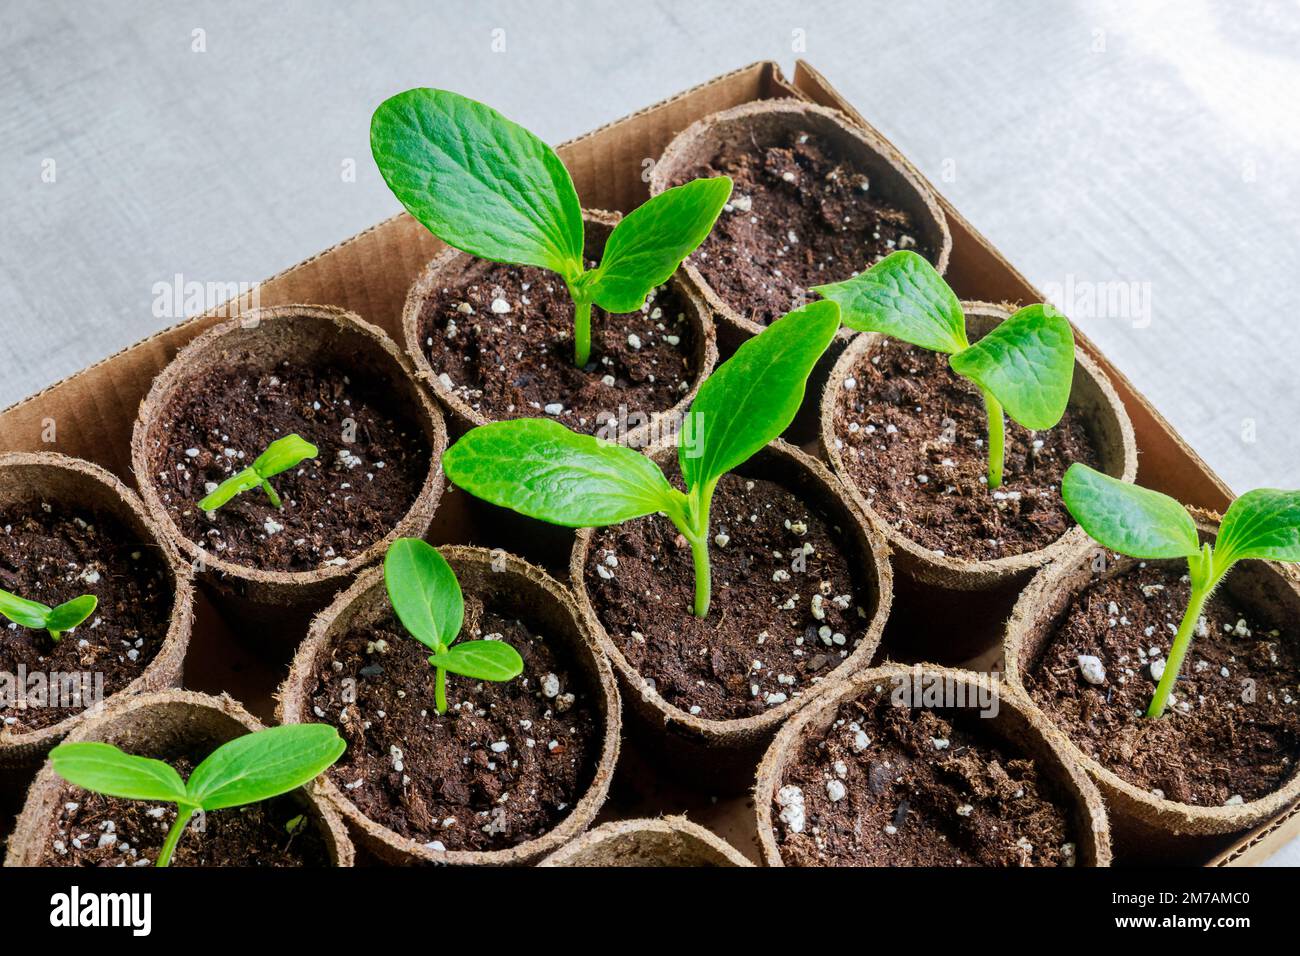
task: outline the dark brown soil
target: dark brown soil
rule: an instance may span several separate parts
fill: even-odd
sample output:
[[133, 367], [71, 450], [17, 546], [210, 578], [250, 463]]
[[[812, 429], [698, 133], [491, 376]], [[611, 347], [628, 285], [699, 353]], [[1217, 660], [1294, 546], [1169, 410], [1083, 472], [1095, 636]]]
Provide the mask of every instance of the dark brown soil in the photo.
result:
[[[830, 673], [858, 645], [868, 629], [872, 596], [853, 569], [861, 558], [846, 552], [846, 535], [820, 511], [776, 483], [728, 474], [721, 479], [713, 498], [711, 527], [712, 603], [707, 619], [694, 617], [694, 573], [690, 549], [667, 518], [652, 516], [594, 532], [589, 551], [584, 580], [597, 616], [623, 654], [668, 703], [706, 719], [736, 719], [757, 714], [799, 695]], [[728, 537], [723, 547], [715, 540], [719, 533]], [[803, 570], [794, 568], [802, 555]]]
[[[274, 571], [304, 571], [348, 561], [388, 533], [415, 503], [431, 465], [431, 450], [419, 425], [393, 402], [391, 395], [353, 379], [345, 368], [307, 368], [282, 361], [272, 372], [248, 366], [209, 371], [199, 376], [167, 410], [163, 444], [151, 454], [160, 497], [185, 535], [210, 553], [234, 563]], [[319, 457], [271, 479], [285, 506], [277, 510], [259, 488], [245, 492], [209, 516], [195, 506], [218, 483], [247, 467], [273, 440], [295, 432], [319, 448]]]
[[[424, 351], [433, 369], [469, 406], [491, 421], [548, 416], [579, 432], [594, 433], [613, 417], [643, 415], [670, 409], [682, 399], [696, 377], [694, 329], [686, 315], [687, 304], [667, 286], [654, 291], [641, 311], [614, 316], [593, 308], [591, 361], [585, 369], [574, 366], [574, 306], [562, 280], [545, 270], [480, 261], [470, 263], [456, 287], [443, 288], [425, 301], [419, 318]], [[509, 307], [505, 313], [494, 312], [493, 303], [499, 300]]]
[[871, 507], [902, 535], [944, 556], [970, 560], [989, 560], [1033, 551], [1048, 546], [1075, 525], [1059, 496], [1059, 482], [1070, 464], [1077, 461], [1100, 468], [1099, 454], [1079, 417], [1070, 409], [1054, 429], [1033, 433], [1006, 418], [1003, 485], [991, 493], [987, 486], [987, 418], [978, 388], [949, 369], [946, 355], [885, 339], [870, 358], [856, 364], [837, 396], [834, 432], [845, 468]]
[[[325, 839], [294, 796], [286, 795], [258, 804], [214, 811], [191, 819], [174, 852], [169, 866], [257, 866], [262, 867], [327, 866], [331, 863]], [[68, 786], [61, 797], [62, 804], [42, 866], [149, 866], [155, 862], [177, 813], [173, 804], [118, 799]], [[205, 753], [164, 758], [186, 778]]]
[[[1300, 652], [1295, 631], [1283, 633], [1240, 608], [1221, 590], [1211, 599], [1204, 615], [1206, 630], [1193, 639], [1165, 716], [1154, 721], [1143, 716], [1156, 687], [1148, 664], [1166, 659], [1189, 595], [1184, 562], [1153, 562], [1090, 583], [1067, 609], [1039, 659], [1024, 671], [1026, 688], [1048, 715], [1082, 750], [1132, 784], [1182, 803], [1216, 806], [1259, 798], [1276, 789], [1294, 774], [1300, 743]], [[1104, 683], [1094, 686], [1081, 677], [1078, 655], [1099, 656], [1106, 673]]]
[[[20, 666], [28, 674], [91, 674], [86, 689], [93, 698], [99, 674], [105, 699], [137, 678], [155, 658], [166, 636], [175, 595], [165, 561], [155, 546], [145, 544], [111, 515], [57, 504], [33, 504], [0, 509], [0, 588], [52, 607], [83, 594], [95, 594], [99, 601], [95, 614], [55, 643], [45, 631], [24, 628], [0, 618], [0, 672], [17, 680]], [[71, 700], [72, 706], [7, 707], [7, 694], [0, 694], [0, 728], [7, 733], [24, 733], [50, 726], [94, 704], [94, 699]]]
[[337, 726], [349, 745], [343, 757], [328, 771], [333, 782], [371, 820], [437, 850], [502, 850], [544, 834], [569, 814], [592, 780], [599, 757], [600, 723], [594, 690], [561, 651], [529, 624], [484, 608], [480, 600], [467, 593], [463, 640], [497, 634], [522, 654], [524, 674], [508, 683], [478, 682], [449, 673], [447, 680], [448, 713], [439, 717], [435, 708], [435, 670], [426, 662], [430, 651], [407, 634], [389, 613], [374, 627], [355, 627], [336, 641], [307, 698], [316, 717]]
[[[832, 726], [820, 740], [805, 740], [787, 768], [772, 807], [774, 829], [785, 864], [797, 866], [1073, 866], [1078, 852], [1059, 789], [1040, 774], [1033, 760], [1017, 755], [982, 728], [977, 714], [924, 710], [892, 705], [888, 685], [884, 693], [841, 705]], [[801, 833], [795, 827], [800, 795], [804, 819]], [[830, 789], [843, 785], [842, 797], [833, 801]]]
[[679, 181], [724, 174], [734, 179], [733, 195], [710, 235], [690, 259], [716, 293], [740, 315], [765, 326], [806, 301], [812, 286], [844, 280], [867, 268], [897, 249], [911, 248], [933, 262], [936, 252], [921, 239], [912, 216], [875, 191], [864, 174], [846, 165], [814, 137], [802, 132], [791, 135], [788, 142], [739, 155], [721, 155], [680, 175]]

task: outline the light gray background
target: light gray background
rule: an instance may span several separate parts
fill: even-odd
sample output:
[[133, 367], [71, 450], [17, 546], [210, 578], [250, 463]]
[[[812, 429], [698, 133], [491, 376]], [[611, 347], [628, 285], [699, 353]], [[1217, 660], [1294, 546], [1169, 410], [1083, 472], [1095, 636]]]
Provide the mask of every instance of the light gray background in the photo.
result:
[[[1061, 304], [1235, 490], [1300, 484], [1295, 378], [1300, 356], [1297, 296], [1300, 148], [1300, 8], [1293, 2], [881, 2], [727, 3], [661, 0], [589, 4], [535, 0], [480, 3], [86, 3], [4, 0], [0, 22], [0, 406], [10, 403], [175, 321], [154, 315], [154, 284], [174, 279], [254, 283], [399, 210], [368, 157], [368, 115], [384, 96], [413, 85], [443, 85], [489, 102], [549, 140], [558, 142], [754, 59], [807, 57], [1035, 283], [1095, 290], [1136, 282], [1140, 307], [1094, 316], [1079, 298]], [[1282, 855], [1300, 864], [1300, 845]]]

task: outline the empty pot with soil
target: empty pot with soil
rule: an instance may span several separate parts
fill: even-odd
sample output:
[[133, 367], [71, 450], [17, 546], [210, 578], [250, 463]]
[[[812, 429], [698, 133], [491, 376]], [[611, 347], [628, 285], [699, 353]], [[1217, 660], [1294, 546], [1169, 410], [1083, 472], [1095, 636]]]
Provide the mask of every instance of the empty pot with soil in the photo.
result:
[[90, 595], [97, 601], [80, 625], [59, 633], [6, 620], [0, 623], [0, 766], [36, 763], [103, 702], [178, 684], [194, 617], [192, 572], [165, 540], [134, 493], [104, 469], [85, 461], [50, 453], [0, 455], [0, 587], [10, 594], [51, 608]]
[[[9, 842], [5, 866], [150, 866], [156, 861], [176, 817], [176, 805], [162, 801], [121, 799], [87, 791], [62, 779], [48, 762], [38, 775]], [[341, 819], [312, 783], [260, 803], [211, 811], [189, 822], [171, 857], [172, 866], [352, 866], [353, 848]], [[165, 761], [184, 777], [220, 745], [264, 728], [233, 699], [174, 690], [143, 695], [119, 702], [72, 734], [69, 741], [109, 743], [130, 754]]]
[[504, 552], [464, 547], [441, 548], [464, 594], [463, 633], [475, 639], [505, 642], [523, 658], [520, 676], [482, 681], [450, 674], [441, 693], [427, 648], [411, 637], [393, 611], [382, 568], [366, 573], [315, 620], [280, 692], [280, 717], [284, 723], [324, 722], [336, 726], [349, 745], [343, 757], [324, 776], [323, 791], [339, 809], [363, 845], [389, 863], [531, 864], [581, 833], [593, 821], [607, 793], [619, 747], [620, 705], [613, 673], [566, 590], [540, 570]]
[[886, 666], [862, 672], [785, 725], [760, 764], [755, 792], [758, 836], [766, 863], [773, 866], [1107, 866], [1111, 857], [1107, 818], [1098, 789], [1058, 742], [1059, 736], [1024, 699], [992, 675], [924, 666]]
[[812, 287], [849, 278], [896, 249], [913, 248], [942, 272], [946, 271], [952, 242], [945, 217], [932, 190], [888, 144], [832, 109], [793, 100], [775, 100], [742, 105], [701, 119], [674, 138], [654, 167], [650, 183], [652, 196], [697, 176], [725, 174], [734, 181], [733, 193], [711, 234], [683, 264], [683, 270], [721, 320], [720, 332], [728, 345], [755, 334], [806, 300]]
[[[443, 417], [414, 377], [400, 351], [380, 330], [340, 308], [295, 305], [251, 311], [208, 331], [186, 346], [155, 380], [140, 410], [132, 440], [132, 464], [145, 502], [186, 557], [203, 570], [212, 570], [221, 591], [242, 607], [283, 609], [318, 608], [356, 572], [379, 558], [388, 542], [401, 535], [421, 535], [429, 526], [444, 483], [438, 462], [447, 441]], [[204, 512], [197, 503], [250, 466], [275, 441], [295, 434], [316, 447], [317, 455], [270, 479], [270, 492], [254, 485], [214, 511]]]
[[752, 863], [733, 847], [708, 830], [682, 817], [675, 816], [656, 819], [623, 820], [607, 823], [585, 834], [549, 856], [538, 865], [545, 867], [752, 867]]
[[[1202, 863], [1224, 842], [1224, 836], [1257, 826], [1300, 798], [1300, 632], [1300, 584], [1283, 566], [1260, 560], [1237, 564], [1205, 606], [1164, 717], [1145, 716], [1188, 601], [1190, 587], [1186, 560], [1140, 561], [1115, 555], [1089, 541], [1038, 574], [1019, 600], [1005, 634], [1007, 680], [1023, 688], [1046, 717], [1068, 738], [1067, 748], [1097, 780], [1110, 808], [1118, 849], [1135, 848], [1146, 858]], [[1218, 520], [1203, 514], [1197, 524], [1203, 540], [1213, 540]]]

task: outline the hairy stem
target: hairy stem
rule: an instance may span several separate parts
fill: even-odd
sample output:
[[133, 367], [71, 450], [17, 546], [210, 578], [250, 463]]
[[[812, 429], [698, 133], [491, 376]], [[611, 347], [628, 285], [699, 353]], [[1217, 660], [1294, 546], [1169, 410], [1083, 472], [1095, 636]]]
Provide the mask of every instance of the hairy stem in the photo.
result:
[[580, 368], [586, 367], [590, 359], [591, 345], [591, 320], [592, 304], [589, 300], [575, 299], [575, 365]]
[[436, 667], [436, 673], [435, 696], [435, 704], [436, 710], [439, 715], [445, 714], [447, 710], [446, 691], [446, 669], [441, 667]]
[[1002, 406], [994, 396], [986, 390], [982, 390], [988, 421], [988, 488], [993, 489], [999, 488], [1002, 482], [1004, 462], [1004, 419]]
[[1189, 603], [1174, 640], [1160, 680], [1147, 712], [1147, 717], [1156, 718], [1162, 716], [1167, 706], [1169, 698], [1180, 671], [1187, 650], [1204, 605], [1209, 595], [1208, 589], [1202, 591], [1194, 585]]
[[708, 548], [709, 538], [709, 520], [711, 501], [717, 478], [700, 488], [691, 490], [686, 511], [687, 527], [684, 534], [692, 550], [695, 579], [695, 590], [694, 615], [703, 618], [707, 616], [711, 600], [711, 572]]
[[196, 807], [178, 807], [178, 815], [166, 837], [155, 865], [157, 867], [167, 867], [169, 864], [180, 837], [188, 823], [196, 811]]
[[261, 486], [268, 496], [272, 505], [278, 509], [283, 507], [282, 502], [280, 498], [267, 479], [261, 479]]

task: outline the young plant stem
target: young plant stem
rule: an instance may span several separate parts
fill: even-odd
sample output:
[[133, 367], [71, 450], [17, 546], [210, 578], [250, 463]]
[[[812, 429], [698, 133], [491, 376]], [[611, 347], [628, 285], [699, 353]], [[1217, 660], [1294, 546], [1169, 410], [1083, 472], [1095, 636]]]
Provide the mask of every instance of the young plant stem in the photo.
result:
[[272, 505], [278, 509], [283, 508], [282, 501], [267, 479], [262, 479], [261, 486], [269, 498]]
[[695, 580], [694, 614], [701, 619], [707, 616], [711, 600], [711, 572], [708, 548], [709, 516], [712, 495], [716, 485], [716, 479], [701, 488], [692, 490], [688, 498], [683, 533], [692, 550]]
[[579, 368], [585, 367], [590, 360], [591, 344], [591, 323], [592, 301], [575, 298], [575, 365]]
[[438, 666], [436, 669], [435, 696], [435, 704], [436, 710], [439, 715], [445, 714], [447, 710], [446, 691], [446, 669]]
[[982, 390], [987, 415], [988, 429], [988, 486], [991, 490], [1001, 487], [1004, 463], [1004, 418], [1002, 406], [988, 390]]
[[1157, 718], [1163, 715], [1204, 607], [1214, 589], [1227, 571], [1227, 567], [1218, 568], [1211, 548], [1207, 543], [1201, 551], [1188, 559], [1191, 588], [1188, 605], [1175, 637], [1161, 677], [1146, 716], [1150, 718]]
[[169, 864], [180, 837], [197, 808], [193, 807], [178, 806], [178, 815], [167, 835], [156, 862], [155, 867], [167, 867]]

